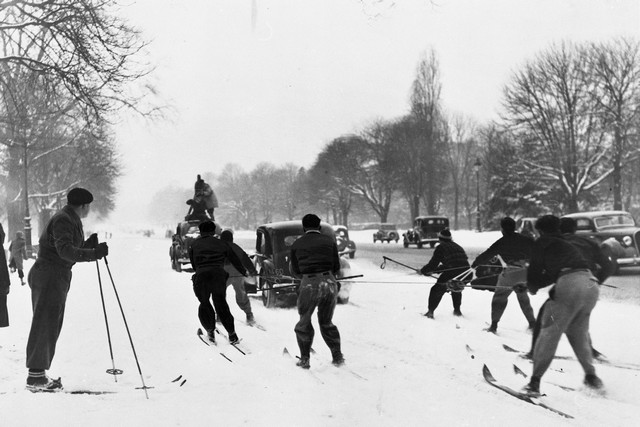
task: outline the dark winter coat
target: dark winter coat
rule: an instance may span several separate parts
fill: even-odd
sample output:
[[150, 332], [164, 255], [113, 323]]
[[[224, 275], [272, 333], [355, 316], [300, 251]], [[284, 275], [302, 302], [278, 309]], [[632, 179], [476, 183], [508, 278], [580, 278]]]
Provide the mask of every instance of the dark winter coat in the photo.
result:
[[24, 238], [20, 237], [16, 237], [12, 242], [9, 248], [11, 254], [11, 258], [13, 259], [16, 270], [23, 270], [23, 261], [27, 258], [26, 247], [26, 242]]
[[534, 242], [532, 238], [514, 232], [514, 233], [504, 235], [490, 246], [487, 250], [478, 255], [472, 265], [474, 267], [489, 263], [491, 259], [497, 255], [500, 255], [506, 263], [511, 263], [524, 260], [530, 260]]
[[577, 249], [589, 264], [589, 268], [600, 283], [604, 282], [614, 271], [615, 267], [611, 260], [606, 256], [597, 242], [587, 237], [574, 234], [564, 234], [563, 237]]
[[435, 249], [431, 260], [421, 269], [421, 273], [425, 275], [435, 272], [442, 272], [438, 278], [437, 283], [443, 283], [452, 279], [460, 274], [469, 268], [468, 258], [463, 248], [453, 241], [441, 240], [439, 244]]
[[197, 274], [202, 269], [218, 268], [222, 269], [227, 259], [242, 275], [246, 275], [246, 269], [239, 258], [227, 243], [209, 234], [205, 234], [195, 239], [189, 248], [188, 252], [191, 264]]
[[4, 246], [5, 233], [1, 223], [0, 225], [0, 248], [1, 246], [0, 255], [0, 327], [5, 327], [9, 326], [7, 306], [6, 305], [6, 298], [10, 288], [10, 280], [7, 261]]
[[299, 275], [327, 272], [331, 272], [336, 276], [340, 270], [340, 260], [336, 243], [331, 237], [322, 234], [318, 231], [313, 230], [307, 232], [293, 243], [291, 247], [291, 256], [290, 256], [292, 273]]

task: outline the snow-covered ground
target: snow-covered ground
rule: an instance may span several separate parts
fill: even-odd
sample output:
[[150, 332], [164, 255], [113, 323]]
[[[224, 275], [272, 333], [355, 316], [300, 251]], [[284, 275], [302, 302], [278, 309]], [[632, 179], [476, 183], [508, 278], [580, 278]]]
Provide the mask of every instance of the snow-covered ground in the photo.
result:
[[[10, 328], [0, 329], [0, 425], [5, 426], [237, 426], [445, 426], [551, 425], [636, 426], [640, 415], [640, 371], [597, 365], [597, 370], [607, 387], [607, 397], [595, 396], [582, 387], [583, 371], [576, 360], [556, 360], [542, 382], [543, 401], [575, 417], [573, 421], [514, 398], [488, 385], [482, 378], [481, 368], [485, 362], [500, 381], [519, 390], [527, 379], [514, 373], [513, 363], [530, 375], [531, 364], [502, 349], [502, 343], [524, 350], [531, 344], [526, 322], [512, 295], [497, 336], [483, 331], [489, 319], [491, 292], [464, 290], [462, 319], [453, 316], [450, 296], [445, 295], [433, 321], [423, 317], [431, 280], [389, 265], [382, 271], [378, 264], [358, 258], [351, 260], [353, 274], [364, 274], [353, 286], [350, 304], [337, 307], [334, 320], [340, 329], [347, 368], [334, 368], [330, 363], [330, 353], [317, 333], [309, 372], [295, 367], [293, 358], [282, 357], [284, 347], [298, 355], [293, 327], [297, 320], [296, 309], [265, 309], [258, 298], [251, 298], [256, 318], [268, 331], [247, 327], [229, 289], [228, 301], [237, 320], [237, 332], [252, 353], [245, 357], [223, 341], [215, 348], [206, 347], [197, 338], [197, 301], [191, 290], [190, 274], [170, 270], [167, 239], [115, 233], [110, 241], [109, 264], [128, 322], [142, 372], [140, 376], [104, 263], [99, 263], [113, 345], [113, 364], [110, 356], [95, 263], [75, 265], [65, 321], [50, 375], [61, 376], [66, 390], [91, 389], [117, 392], [98, 396], [66, 394], [33, 394], [25, 390], [25, 349], [31, 314], [29, 288], [20, 286], [15, 274], [9, 298]], [[640, 307], [623, 303], [600, 302], [593, 313], [591, 330], [595, 346], [612, 360], [637, 363], [640, 352]], [[454, 233], [456, 240], [484, 245], [495, 241], [496, 233]], [[563, 338], [557, 354], [572, 355], [568, 342]], [[535, 310], [546, 298], [545, 291], [531, 298]], [[353, 233], [354, 240], [370, 242], [370, 232]], [[116, 381], [105, 370], [115, 367], [124, 371]], [[141, 381], [150, 387], [147, 400]], [[218, 353], [222, 352], [234, 361], [229, 362]], [[567, 392], [556, 385], [575, 388]]]

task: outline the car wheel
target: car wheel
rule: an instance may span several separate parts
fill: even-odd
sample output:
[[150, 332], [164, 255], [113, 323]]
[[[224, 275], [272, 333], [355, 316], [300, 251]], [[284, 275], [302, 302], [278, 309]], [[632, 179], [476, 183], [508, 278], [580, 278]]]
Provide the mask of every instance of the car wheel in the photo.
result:
[[349, 258], [353, 259], [355, 256], [355, 252], [350, 252], [349, 254]]
[[260, 287], [262, 291], [262, 297], [263, 305], [268, 308], [273, 308], [276, 304], [276, 291], [272, 289], [272, 283], [268, 280], [260, 277], [261, 286]]
[[418, 241], [417, 244], [418, 249], [420, 249], [424, 246], [423, 245], [422, 241]]
[[182, 266], [180, 262], [176, 259], [175, 260], [175, 269], [177, 272], [181, 272], [182, 270]]
[[406, 240], [403, 241], [403, 246], [404, 248], [408, 248], [409, 244], [410, 243]]
[[430, 242], [430, 247], [433, 248], [434, 248], [436, 243], [434, 242]]
[[396, 241], [398, 240], [398, 236], [397, 233], [393, 232], [392, 231], [389, 235], [389, 241], [392, 240], [396, 240]]

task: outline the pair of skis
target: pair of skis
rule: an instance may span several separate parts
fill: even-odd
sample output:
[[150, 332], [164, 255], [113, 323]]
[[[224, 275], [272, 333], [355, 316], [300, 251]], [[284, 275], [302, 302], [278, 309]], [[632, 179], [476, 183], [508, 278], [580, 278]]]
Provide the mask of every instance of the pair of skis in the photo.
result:
[[[197, 328], [197, 334], [198, 338], [206, 345], [211, 347], [213, 346], [217, 346], [217, 342], [209, 339], [207, 335], [203, 331], [201, 328]], [[249, 352], [246, 348], [242, 347], [239, 342], [235, 343], [230, 342], [227, 335], [222, 333], [216, 328], [215, 332], [225, 337], [231, 346], [244, 355], [247, 355]], [[224, 353], [220, 351], [219, 354], [229, 362], [233, 362], [233, 360]]]

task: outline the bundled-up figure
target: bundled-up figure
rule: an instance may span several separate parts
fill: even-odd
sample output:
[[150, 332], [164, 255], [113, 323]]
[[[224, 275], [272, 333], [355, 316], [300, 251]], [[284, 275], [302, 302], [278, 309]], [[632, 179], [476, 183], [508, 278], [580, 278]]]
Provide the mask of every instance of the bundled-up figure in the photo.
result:
[[[245, 290], [245, 281], [247, 278], [238, 271], [228, 259], [224, 265], [224, 270], [228, 273], [227, 286], [232, 285], [235, 292], [237, 305], [246, 313], [246, 322], [251, 325], [255, 322], [251, 307], [250, 301]], [[245, 251], [239, 246], [233, 242], [233, 232], [230, 230], [225, 230], [220, 233], [220, 239], [228, 244], [239, 259], [249, 274], [255, 278], [257, 272], [251, 260]]]
[[194, 195], [193, 200], [197, 203], [202, 203], [204, 206], [211, 220], [215, 220], [214, 213], [214, 209], [218, 207], [218, 201], [216, 196], [213, 190], [210, 185], [203, 180], [200, 175], [197, 175], [197, 179], [194, 188]]
[[560, 234], [560, 219], [552, 215], [544, 215], [537, 220], [535, 226], [541, 235], [534, 245], [530, 264], [527, 275], [527, 286], [531, 294], [535, 294], [537, 290], [555, 283], [549, 294], [550, 299], [545, 303], [543, 312], [539, 315], [541, 329], [533, 350], [533, 372], [529, 383], [525, 388], [525, 392], [534, 395], [540, 395], [540, 381], [552, 361], [562, 334], [566, 335], [585, 373], [584, 383], [589, 387], [597, 389], [602, 388], [602, 381], [596, 376], [589, 335], [589, 325], [590, 315], [597, 302], [599, 294], [598, 280], [592, 275], [588, 263], [576, 248]]
[[62, 389], [61, 379], [51, 379], [44, 372], [49, 369], [55, 353], [57, 341], [62, 327], [67, 296], [72, 276], [72, 268], [75, 263], [94, 261], [108, 255], [108, 247], [106, 243], [98, 243], [97, 235], [93, 234], [85, 242], [81, 218], [88, 216], [93, 196], [88, 190], [81, 188], [74, 188], [67, 194], [67, 205], [58, 212], [49, 220], [39, 239], [38, 256], [28, 275], [28, 282], [31, 289], [31, 296], [33, 315], [26, 351], [26, 365], [29, 371], [27, 379], [27, 389], [34, 391], [54, 391]]
[[344, 364], [344, 359], [341, 349], [341, 340], [338, 328], [332, 321], [339, 290], [335, 276], [340, 272], [340, 263], [337, 246], [333, 239], [320, 233], [321, 221], [319, 217], [313, 214], [306, 214], [301, 221], [305, 233], [292, 244], [290, 260], [292, 273], [296, 276], [302, 278], [298, 292], [297, 307], [300, 318], [294, 329], [300, 351], [300, 359], [296, 364], [304, 369], [310, 369], [310, 353], [314, 335], [314, 331], [311, 321], [314, 310], [318, 309], [318, 321], [321, 334], [332, 354], [332, 363], [337, 366]]
[[10, 289], [10, 280], [5, 251], [4, 246], [5, 233], [2, 225], [0, 222], [0, 327], [5, 327], [9, 326], [7, 306], [6, 305], [6, 299]]
[[23, 268], [24, 261], [27, 257], [26, 248], [26, 243], [24, 237], [23, 231], [17, 231], [15, 238], [10, 245], [9, 250], [11, 255], [10, 258], [10, 265], [12, 272], [17, 271], [22, 285], [25, 285]]
[[[472, 267], [486, 265], [495, 257], [499, 255], [507, 265], [498, 277], [491, 305], [491, 324], [487, 331], [496, 333], [498, 324], [508, 303], [508, 297], [512, 293], [514, 285], [526, 281], [527, 264], [531, 256], [534, 240], [515, 232], [516, 223], [512, 218], [506, 217], [501, 220], [502, 237], [495, 242], [485, 251], [479, 255], [473, 263]], [[516, 292], [520, 307], [528, 322], [529, 328], [533, 329], [535, 325], [535, 317], [527, 292]]]
[[191, 264], [195, 271], [192, 279], [194, 292], [199, 302], [198, 315], [200, 322], [207, 333], [209, 341], [215, 342], [216, 311], [222, 324], [228, 332], [229, 341], [236, 344], [239, 340], [235, 330], [234, 320], [226, 300], [227, 281], [229, 274], [225, 271], [224, 266], [227, 259], [243, 277], [247, 274], [246, 270], [241, 261], [227, 243], [215, 237], [216, 225], [213, 221], [205, 221], [199, 224], [200, 236], [194, 240], [188, 251]]
[[[453, 242], [451, 233], [449, 229], [445, 228], [438, 233], [439, 244], [435, 248], [433, 255], [430, 261], [420, 269], [422, 275], [431, 275], [431, 273], [440, 273], [435, 285], [433, 285], [430, 291], [428, 303], [428, 310], [425, 314], [426, 317], [433, 319], [435, 310], [438, 306], [443, 296], [448, 291], [447, 283], [463, 273], [470, 268], [467, 255], [462, 247]], [[462, 292], [451, 292], [454, 311], [452, 312], [456, 316], [462, 316], [461, 312]]]

